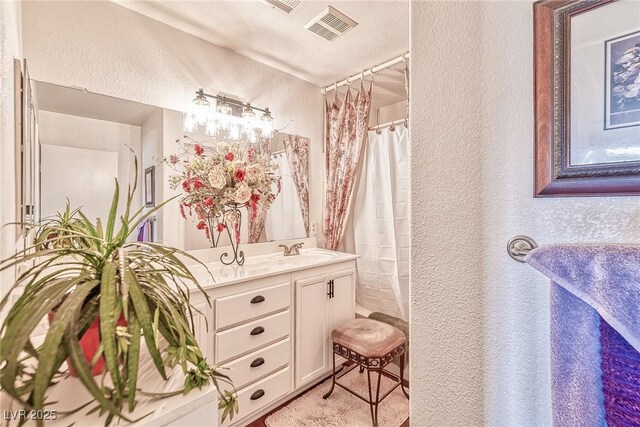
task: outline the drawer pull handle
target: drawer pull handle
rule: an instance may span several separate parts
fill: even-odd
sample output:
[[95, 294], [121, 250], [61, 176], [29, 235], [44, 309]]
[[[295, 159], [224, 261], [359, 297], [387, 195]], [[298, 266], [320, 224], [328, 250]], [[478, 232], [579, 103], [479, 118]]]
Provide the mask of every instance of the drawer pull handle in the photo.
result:
[[250, 398], [252, 400], [257, 400], [264, 396], [265, 393], [263, 389], [259, 389], [252, 394]]
[[260, 303], [265, 301], [265, 297], [261, 295], [258, 295], [251, 299], [250, 303], [253, 304], [255, 304]]
[[265, 362], [265, 360], [261, 357], [260, 357], [256, 359], [250, 364], [250, 367], [255, 368], [253, 367], [258, 367], [264, 364]]
[[265, 330], [262, 326], [259, 326], [255, 328], [249, 334], [253, 336], [261, 334], [266, 331]]

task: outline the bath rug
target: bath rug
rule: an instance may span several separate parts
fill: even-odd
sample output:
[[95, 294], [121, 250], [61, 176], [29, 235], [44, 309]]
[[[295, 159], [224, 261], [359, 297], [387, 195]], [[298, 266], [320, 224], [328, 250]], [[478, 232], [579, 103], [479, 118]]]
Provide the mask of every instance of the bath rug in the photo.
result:
[[[370, 411], [370, 405], [354, 396], [347, 391], [337, 386], [329, 398], [325, 400], [321, 397], [331, 388], [331, 377], [320, 384], [267, 417], [265, 423], [267, 427], [370, 427], [372, 423]], [[378, 405], [378, 417], [379, 427], [398, 427], [409, 417], [409, 401], [398, 387]], [[367, 372], [360, 374], [357, 367], [338, 381], [363, 396], [368, 397]], [[394, 381], [382, 375], [380, 392], [381, 396], [394, 385]], [[372, 374], [372, 386], [375, 392], [377, 376]]]

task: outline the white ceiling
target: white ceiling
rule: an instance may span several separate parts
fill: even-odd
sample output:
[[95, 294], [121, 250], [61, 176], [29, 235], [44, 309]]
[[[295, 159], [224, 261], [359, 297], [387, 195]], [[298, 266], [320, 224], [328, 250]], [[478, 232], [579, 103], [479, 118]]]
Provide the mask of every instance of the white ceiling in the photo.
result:
[[[409, 49], [409, 13], [407, 0], [365, 1], [345, 1], [304, 0], [289, 14], [257, 0], [226, 0], [176, 1], [167, 0], [145, 1], [113, 0], [120, 5], [181, 30], [319, 86], [324, 86], [404, 53]], [[357, 22], [357, 26], [330, 42], [303, 28], [306, 23], [324, 10], [329, 4]], [[403, 76], [397, 69], [381, 73], [376, 80], [378, 104], [383, 105], [399, 101], [405, 97]]]

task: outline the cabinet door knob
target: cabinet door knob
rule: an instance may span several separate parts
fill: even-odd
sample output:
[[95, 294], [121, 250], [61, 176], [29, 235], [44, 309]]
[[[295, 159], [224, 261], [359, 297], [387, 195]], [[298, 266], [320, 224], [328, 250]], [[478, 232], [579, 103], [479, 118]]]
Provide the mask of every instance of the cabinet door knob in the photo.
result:
[[265, 360], [261, 357], [257, 358], [250, 364], [250, 367], [258, 367], [264, 364], [265, 362]]
[[252, 394], [250, 398], [252, 400], [257, 400], [264, 396], [265, 393], [263, 389], [259, 389]]
[[250, 333], [252, 336], [261, 334], [266, 331], [265, 330], [262, 326], [257, 326], [259, 327], [255, 327]]
[[253, 304], [255, 304], [260, 303], [265, 301], [265, 297], [261, 295], [258, 295], [251, 299], [250, 303]]

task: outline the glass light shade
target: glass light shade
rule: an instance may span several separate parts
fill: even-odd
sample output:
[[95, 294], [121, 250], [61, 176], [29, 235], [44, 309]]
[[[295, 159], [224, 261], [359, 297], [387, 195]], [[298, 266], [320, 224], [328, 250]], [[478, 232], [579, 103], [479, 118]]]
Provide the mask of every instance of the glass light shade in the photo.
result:
[[270, 113], [267, 108], [267, 110], [263, 115], [261, 118], [261, 126], [262, 136], [266, 138], [271, 138], [273, 134], [274, 127], [273, 123], [273, 119]]
[[199, 125], [205, 125], [210, 117], [210, 105], [208, 100], [203, 96], [197, 96], [193, 101], [194, 106], [193, 109], [193, 113], [195, 117], [196, 123]]
[[220, 130], [229, 130], [231, 125], [231, 121], [232, 109], [230, 105], [226, 101], [222, 101], [217, 107], [217, 112], [218, 126]]
[[237, 141], [241, 139], [241, 128], [240, 124], [234, 124], [230, 127], [229, 132], [229, 138], [232, 140]]
[[215, 119], [216, 118], [210, 117], [208, 121], [206, 126], [205, 133], [208, 136], [214, 137], [218, 136], [219, 132], [219, 130]]
[[243, 131], [245, 134], [249, 134], [255, 126], [254, 125], [255, 117], [256, 115], [254, 111], [248, 106], [249, 107], [244, 107], [242, 114], [243, 124]]
[[193, 133], [197, 131], [197, 124], [195, 116], [193, 113], [185, 113], [183, 117], [183, 131], [186, 132]]

